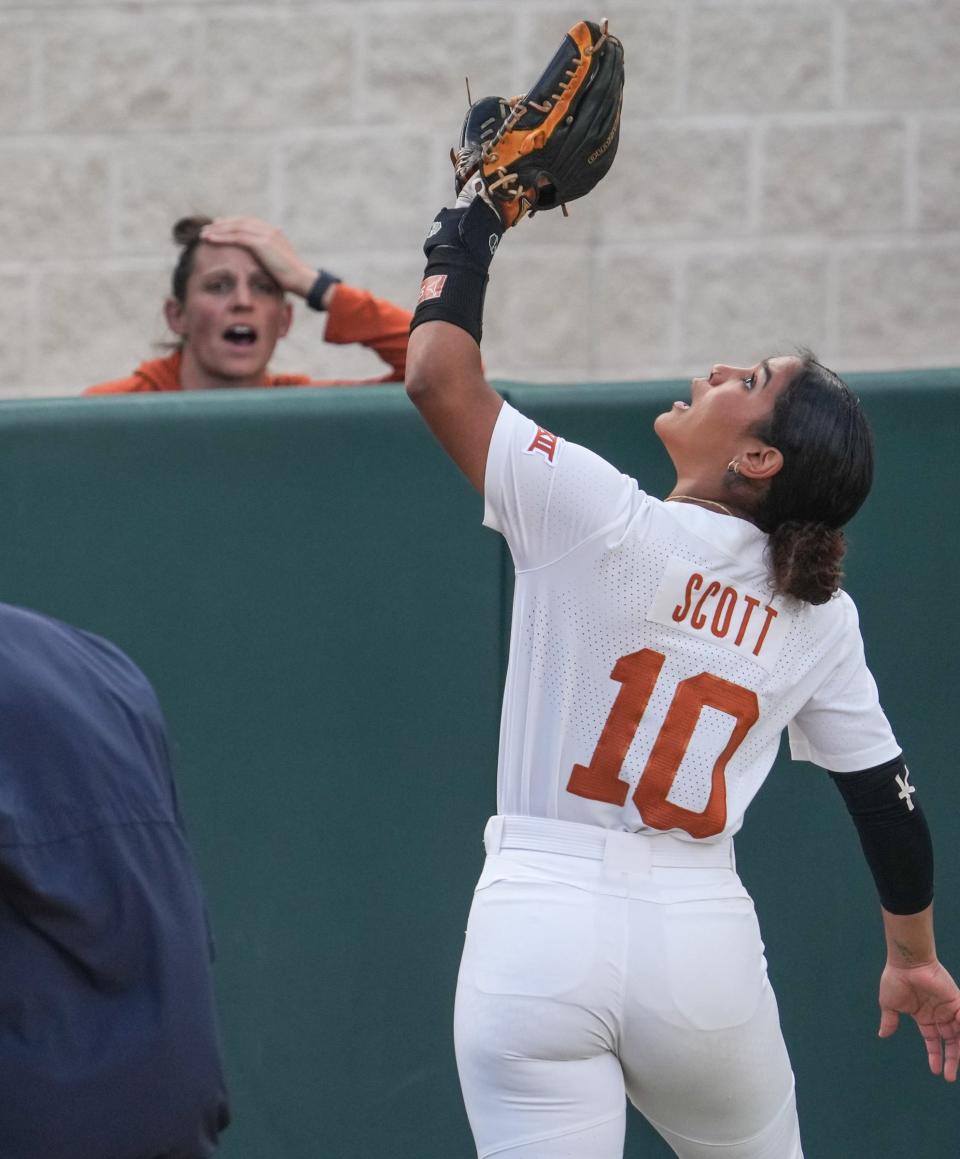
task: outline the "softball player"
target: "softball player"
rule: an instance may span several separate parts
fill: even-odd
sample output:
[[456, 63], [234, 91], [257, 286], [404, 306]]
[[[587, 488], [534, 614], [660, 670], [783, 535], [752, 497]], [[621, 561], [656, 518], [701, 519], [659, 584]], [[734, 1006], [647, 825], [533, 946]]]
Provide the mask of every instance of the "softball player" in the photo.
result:
[[487, 859], [472, 904], [457, 992], [455, 1038], [462, 1088], [479, 1155], [529, 1159], [614, 1159], [622, 1155], [626, 1094], [682, 1159], [799, 1159], [802, 1154], [790, 1067], [753, 906], [736, 872], [732, 839], [774, 760], [782, 730], [788, 728], [792, 755], [830, 770], [854, 818], [882, 901], [889, 956], [880, 985], [881, 1035], [894, 1033], [899, 1012], [913, 1015], [926, 1041], [930, 1070], [954, 1081], [960, 1056], [960, 990], [935, 957], [932, 923], [932, 853], [922, 810], [868, 670], [853, 602], [839, 588], [844, 525], [865, 500], [872, 478], [872, 443], [858, 399], [811, 355], [770, 358], [750, 367], [714, 366], [654, 426], [677, 471], [677, 486], [661, 501], [594, 454], [559, 437], [507, 405], [484, 379], [478, 346], [486, 272], [504, 223], [481, 195], [439, 215], [427, 242], [429, 264], [408, 352], [407, 392], [445, 449], [485, 499], [484, 523], [504, 535], [516, 566], [516, 586], [499, 755], [497, 815], [486, 826]]

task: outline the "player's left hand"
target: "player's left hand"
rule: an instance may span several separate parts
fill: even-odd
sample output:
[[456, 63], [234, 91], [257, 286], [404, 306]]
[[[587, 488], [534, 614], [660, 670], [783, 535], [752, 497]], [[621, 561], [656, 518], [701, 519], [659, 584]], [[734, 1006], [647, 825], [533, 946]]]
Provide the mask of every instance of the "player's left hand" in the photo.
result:
[[202, 239], [213, 244], [239, 246], [248, 249], [284, 290], [304, 296], [309, 293], [318, 272], [301, 259], [283, 232], [278, 228], [257, 218], [244, 216], [217, 218], [202, 230]]
[[881, 1013], [879, 1036], [884, 1039], [894, 1034], [898, 1027], [900, 1014], [910, 1015], [914, 1020], [925, 1042], [930, 1071], [950, 1082], [956, 1081], [960, 1062], [960, 989], [946, 969], [937, 960], [913, 967], [899, 967], [887, 964], [881, 976], [879, 998]]

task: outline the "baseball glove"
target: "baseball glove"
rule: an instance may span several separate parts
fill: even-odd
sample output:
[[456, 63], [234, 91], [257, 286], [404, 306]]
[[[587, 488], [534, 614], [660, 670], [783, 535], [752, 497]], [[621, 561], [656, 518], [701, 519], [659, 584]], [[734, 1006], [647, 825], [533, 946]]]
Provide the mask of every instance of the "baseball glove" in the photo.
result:
[[485, 97], [471, 104], [464, 121], [457, 150], [451, 150], [458, 193], [476, 175], [482, 180], [485, 196], [497, 209], [506, 227], [512, 226], [529, 213], [554, 208], [587, 194], [609, 170], [618, 146], [624, 72], [622, 43], [607, 31], [606, 19], [600, 25], [584, 20], [572, 27], [549, 65], [530, 91], [518, 98]]

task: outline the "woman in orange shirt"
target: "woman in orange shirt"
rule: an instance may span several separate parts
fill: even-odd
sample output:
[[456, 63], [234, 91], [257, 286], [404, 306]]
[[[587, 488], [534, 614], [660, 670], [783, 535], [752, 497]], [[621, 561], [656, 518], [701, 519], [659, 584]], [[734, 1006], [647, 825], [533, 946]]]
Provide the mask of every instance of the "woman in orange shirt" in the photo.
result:
[[293, 310], [285, 294], [301, 296], [312, 309], [328, 312], [325, 340], [336, 344], [359, 343], [370, 348], [389, 366], [389, 373], [363, 382], [401, 382], [404, 375], [410, 312], [346, 284], [325, 270], [317, 271], [301, 260], [281, 230], [253, 217], [211, 218], [190, 216], [175, 223], [172, 239], [183, 248], [172, 276], [171, 294], [164, 306], [167, 323], [180, 342], [173, 354], [143, 362], [131, 376], [88, 387], [85, 395], [232, 388], [357, 384], [357, 380], [314, 380], [305, 375], [271, 375], [267, 369], [277, 343], [290, 329]]

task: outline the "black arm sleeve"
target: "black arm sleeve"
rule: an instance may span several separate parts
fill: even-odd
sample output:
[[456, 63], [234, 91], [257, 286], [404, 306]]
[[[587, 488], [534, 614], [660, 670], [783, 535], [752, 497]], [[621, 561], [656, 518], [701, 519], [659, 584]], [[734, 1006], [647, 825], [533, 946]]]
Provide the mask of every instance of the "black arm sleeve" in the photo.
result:
[[841, 792], [858, 832], [860, 842], [884, 908], [892, 914], [912, 914], [925, 909], [933, 899], [933, 854], [930, 833], [907, 768], [901, 755], [885, 764], [858, 772], [829, 774]]

